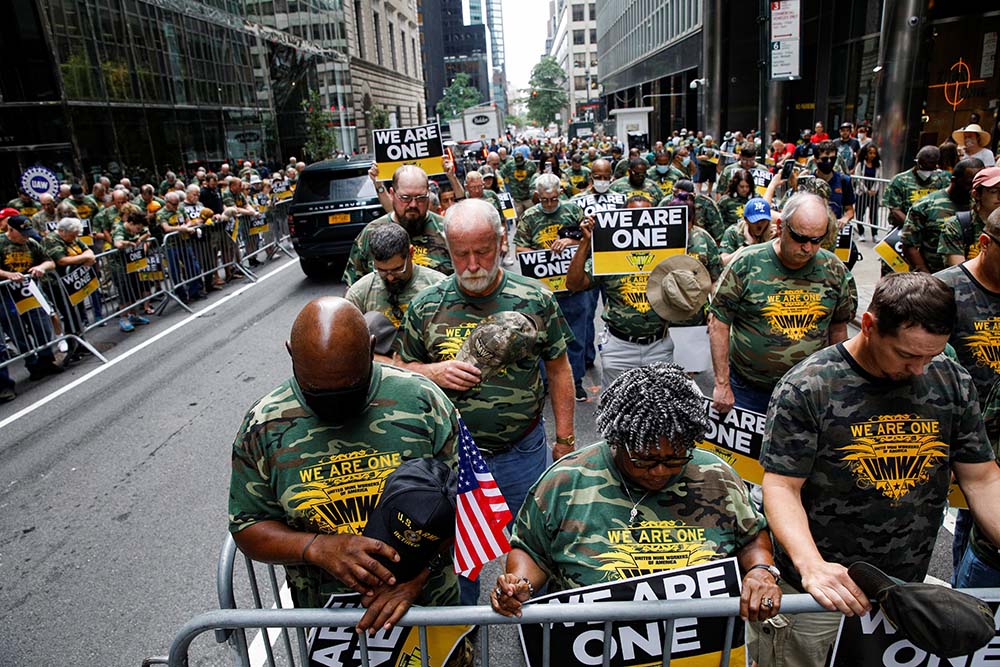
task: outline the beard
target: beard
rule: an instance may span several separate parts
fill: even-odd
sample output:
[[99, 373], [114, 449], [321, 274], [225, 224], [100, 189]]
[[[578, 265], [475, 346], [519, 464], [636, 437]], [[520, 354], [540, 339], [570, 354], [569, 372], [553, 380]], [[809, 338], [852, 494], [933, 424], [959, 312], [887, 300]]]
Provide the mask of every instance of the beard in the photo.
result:
[[492, 285], [498, 274], [500, 269], [499, 261], [489, 270], [481, 268], [475, 272], [467, 270], [460, 274], [456, 274], [456, 279], [460, 287], [468, 292], [475, 293], [482, 293]]

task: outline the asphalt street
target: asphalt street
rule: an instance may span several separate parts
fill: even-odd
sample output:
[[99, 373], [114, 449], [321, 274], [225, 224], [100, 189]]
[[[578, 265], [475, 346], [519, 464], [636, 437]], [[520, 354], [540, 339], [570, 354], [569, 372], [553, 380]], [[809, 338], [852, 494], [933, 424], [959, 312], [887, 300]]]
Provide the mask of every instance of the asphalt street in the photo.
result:
[[[197, 304], [194, 317], [176, 308], [129, 335], [103, 328], [96, 338], [111, 362], [104, 366], [92, 358], [43, 383], [27, 383], [17, 368], [19, 399], [0, 408], [0, 605], [0, 665], [139, 665], [147, 655], [165, 654], [176, 631], [194, 615], [218, 607], [215, 595], [215, 564], [226, 532], [230, 445], [247, 407], [291, 372], [283, 344], [295, 314], [311, 297], [344, 293], [341, 283], [315, 283], [303, 277], [295, 260], [281, 259], [268, 265], [259, 284], [230, 287]], [[514, 665], [522, 663], [513, 628], [493, 629], [491, 665]], [[596, 441], [593, 418], [599, 384], [596, 374], [586, 383], [592, 400], [577, 405], [576, 430], [580, 443]], [[192, 665], [230, 665], [228, 653], [208, 634], [193, 644]], [[942, 580], [950, 576], [949, 535], [942, 529], [931, 573]], [[496, 563], [483, 572], [484, 596], [499, 571]], [[241, 580], [237, 588], [243, 600], [246, 586]], [[871, 252], [864, 262], [877, 262]]]

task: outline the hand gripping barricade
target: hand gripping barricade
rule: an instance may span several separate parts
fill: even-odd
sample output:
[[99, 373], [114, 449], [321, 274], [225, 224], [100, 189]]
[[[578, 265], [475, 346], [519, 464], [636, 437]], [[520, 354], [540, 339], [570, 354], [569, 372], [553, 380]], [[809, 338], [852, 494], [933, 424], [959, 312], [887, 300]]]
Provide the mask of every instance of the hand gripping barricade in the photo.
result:
[[52, 363], [55, 349], [62, 340], [85, 348], [104, 363], [106, 359], [84, 339], [84, 299], [96, 286], [96, 275], [90, 273], [85, 281], [79, 275], [68, 283], [76, 289], [68, 289], [62, 276], [50, 272], [40, 279], [29, 278], [19, 282], [8, 280], [0, 281], [0, 331], [4, 337], [0, 341], [0, 367], [5, 367], [18, 360], [24, 359], [30, 371], [38, 364]]
[[[149, 657], [142, 665], [166, 664], [172, 667], [187, 667], [190, 644], [201, 634], [214, 630], [217, 642], [228, 642], [238, 667], [249, 667], [250, 661], [246, 629], [260, 629], [267, 666], [285, 665], [304, 667], [309, 665], [306, 631], [312, 627], [348, 627], [351, 633], [365, 610], [345, 609], [294, 609], [281, 602], [280, 591], [284, 577], [278, 567], [256, 563], [244, 555], [253, 608], [237, 609], [234, 588], [234, 573], [238, 550], [231, 536], [227, 536], [218, 562], [217, 581], [220, 609], [202, 614], [189, 621], [175, 636], [168, 656]], [[478, 637], [481, 667], [490, 666], [490, 625], [541, 625], [540, 664], [546, 667], [565, 662], [558, 656], [553, 662], [551, 633], [554, 624], [579, 623], [600, 624], [593, 645], [601, 647], [601, 665], [608, 667], [612, 659], [614, 623], [632, 621], [656, 622], [662, 632], [662, 666], [670, 665], [677, 619], [708, 618], [726, 619], [719, 666], [728, 667], [733, 634], [739, 618], [740, 599], [735, 596], [683, 600], [535, 605], [524, 606], [522, 617], [507, 618], [497, 614], [489, 607], [412, 607], [396, 626], [419, 628], [420, 667], [428, 666], [428, 627], [474, 624], [481, 627]], [[782, 613], [803, 613], [824, 611], [810, 595], [785, 595], [781, 601]], [[358, 635], [361, 667], [370, 667], [372, 647], [366, 634]], [[270, 609], [257, 572], [258, 566], [266, 568], [265, 579], [275, 606]], [[280, 629], [274, 642], [284, 652], [277, 655], [271, 644], [276, 633], [267, 630]], [[288, 629], [295, 629], [293, 649], [293, 638]]]

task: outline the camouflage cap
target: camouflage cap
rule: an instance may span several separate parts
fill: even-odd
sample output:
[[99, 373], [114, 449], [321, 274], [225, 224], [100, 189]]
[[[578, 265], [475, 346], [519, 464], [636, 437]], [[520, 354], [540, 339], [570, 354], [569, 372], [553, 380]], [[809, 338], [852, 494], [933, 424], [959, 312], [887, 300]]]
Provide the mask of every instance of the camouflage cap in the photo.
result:
[[797, 189], [798, 192], [808, 192], [819, 196], [829, 201], [832, 194], [829, 184], [822, 179], [814, 176], [800, 176], [798, 180]]
[[508, 365], [527, 355], [537, 339], [539, 326], [535, 320], [521, 313], [510, 311], [502, 311], [482, 319], [465, 341], [456, 356], [456, 360], [474, 364], [481, 372], [481, 381], [485, 381], [502, 370]]

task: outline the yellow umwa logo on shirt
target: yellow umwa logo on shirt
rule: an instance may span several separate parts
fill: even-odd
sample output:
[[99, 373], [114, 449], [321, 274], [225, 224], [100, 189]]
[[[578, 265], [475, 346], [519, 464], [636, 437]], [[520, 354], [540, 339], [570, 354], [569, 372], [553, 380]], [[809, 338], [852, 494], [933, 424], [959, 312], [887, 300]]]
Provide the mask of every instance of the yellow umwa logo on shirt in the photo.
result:
[[817, 323], [827, 314], [827, 309], [821, 302], [822, 296], [821, 292], [801, 289], [787, 289], [767, 296], [767, 304], [761, 312], [770, 325], [772, 331], [781, 334], [794, 341], [800, 340], [809, 332], [817, 329]]

